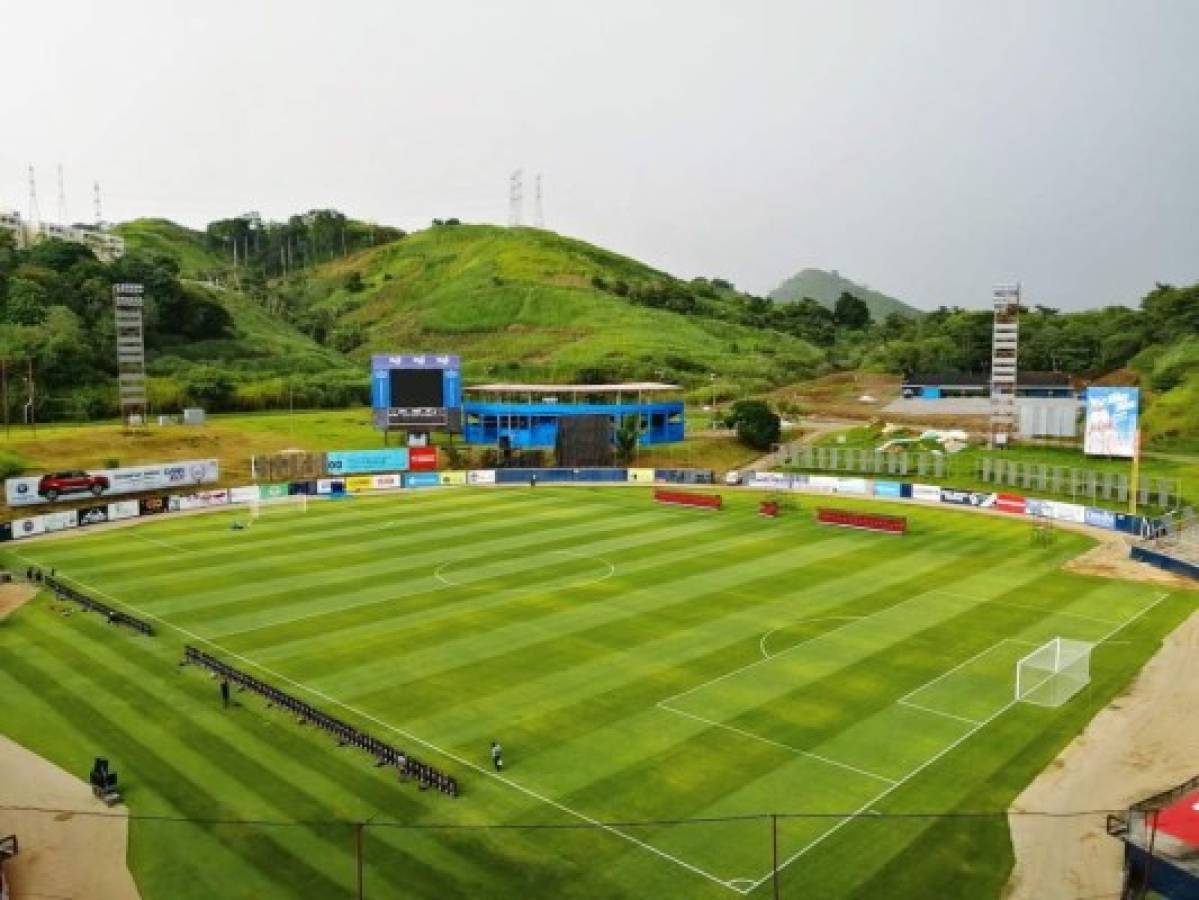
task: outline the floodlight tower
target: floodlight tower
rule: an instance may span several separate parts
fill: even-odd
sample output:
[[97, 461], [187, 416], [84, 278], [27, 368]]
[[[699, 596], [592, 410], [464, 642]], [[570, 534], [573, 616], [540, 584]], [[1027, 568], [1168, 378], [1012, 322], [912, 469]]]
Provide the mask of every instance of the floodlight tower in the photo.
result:
[[113, 292], [118, 362], [118, 396], [123, 421], [130, 427], [139, 426], [145, 422], [147, 408], [143, 316], [143, 285], [135, 283], [118, 283], [113, 286]]
[[522, 183], [523, 169], [517, 169], [510, 175], [509, 206], [509, 226], [514, 227], [520, 227], [523, 223], [523, 187]]
[[1008, 447], [1011, 435], [1016, 429], [1016, 395], [1018, 360], [1018, 337], [1020, 302], [1020, 284], [997, 286], [993, 292], [993, 322], [990, 388], [990, 429], [988, 445], [992, 450]]

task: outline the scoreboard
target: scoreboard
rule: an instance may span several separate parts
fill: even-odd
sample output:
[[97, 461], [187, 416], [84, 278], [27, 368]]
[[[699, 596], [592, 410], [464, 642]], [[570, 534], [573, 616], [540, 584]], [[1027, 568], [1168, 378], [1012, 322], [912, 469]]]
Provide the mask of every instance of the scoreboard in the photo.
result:
[[433, 430], [460, 431], [462, 415], [460, 357], [456, 355], [436, 354], [411, 355], [372, 355], [371, 399], [375, 427], [383, 431], [396, 430], [428, 431]]

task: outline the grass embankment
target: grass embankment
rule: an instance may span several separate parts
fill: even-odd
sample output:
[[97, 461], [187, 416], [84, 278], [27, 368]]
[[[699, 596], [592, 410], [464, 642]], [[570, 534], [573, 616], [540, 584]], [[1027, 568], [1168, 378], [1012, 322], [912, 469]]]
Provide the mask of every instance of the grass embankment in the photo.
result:
[[[85, 773], [96, 754], [110, 758], [132, 811], [189, 821], [134, 821], [130, 862], [146, 900], [222, 897], [350, 898], [355, 885], [353, 820], [404, 824], [367, 829], [365, 871], [368, 896], [521, 898], [662, 897], [728, 900], [728, 883], [764, 877], [771, 862], [768, 818], [593, 829], [579, 815], [606, 820], [705, 818], [779, 812], [823, 815], [781, 820], [778, 843], [783, 860], [828, 833], [782, 875], [783, 897], [997, 898], [1012, 859], [1003, 818], [871, 817], [844, 824], [837, 815], [866, 804], [876, 814], [999, 812], [1130, 679], [1170, 629], [1195, 608], [1195, 595], [1159, 596], [1147, 586], [1067, 574], [1058, 565], [1090, 542], [1063, 532], [1053, 547], [1036, 547], [1015, 521], [910, 507], [911, 533], [902, 538], [820, 527], [794, 505], [777, 521], [759, 519], [754, 494], [736, 494], [720, 513], [652, 506], [644, 489], [538, 489], [417, 492], [270, 512], [246, 532], [229, 531], [232, 510], [26, 544], [3, 553], [15, 566], [33, 561], [158, 618], [159, 635], [143, 638], [40, 598], [0, 623], [0, 685], [6, 734], [70, 771]], [[177, 666], [183, 643], [208, 640], [208, 648], [455, 773], [465, 789], [459, 801], [424, 792], [246, 694], [232, 711], [221, 710], [214, 680]], [[1090, 686], [1061, 709], [1010, 704], [1013, 661], [1056, 633], [1094, 640], [1126, 621], [1117, 638], [1095, 649]], [[576, 826], [567, 831], [413, 829], [515, 823]], [[504, 743], [509, 764], [503, 781], [488, 772], [491, 739]], [[769, 879], [749, 896], [769, 897]]]

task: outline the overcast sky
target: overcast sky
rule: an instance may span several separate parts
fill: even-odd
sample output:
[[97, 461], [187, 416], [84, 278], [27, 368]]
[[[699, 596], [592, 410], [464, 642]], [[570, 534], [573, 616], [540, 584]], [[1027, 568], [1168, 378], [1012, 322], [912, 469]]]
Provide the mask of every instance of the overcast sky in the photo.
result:
[[1199, 0], [869, 2], [589, 0], [483, 2], [176, 0], [34, 3], [0, 0], [6, 78], [0, 96], [0, 205], [27, 210], [26, 165], [36, 165], [42, 219], [57, 217], [56, 163], [63, 163], [70, 217], [92, 218], [91, 181], [101, 181], [106, 219], [165, 216], [190, 225], [255, 209], [272, 218], [318, 206], [408, 228], [423, 227], [434, 216], [505, 223], [509, 172], [525, 169], [526, 216], [532, 213], [532, 173], [543, 172], [546, 226], [632, 255], [681, 276], [718, 275], [761, 293], [801, 267], [829, 268], [924, 307], [986, 304], [994, 282], [1020, 279], [1031, 301], [1073, 308], [1136, 300], [1156, 282], [1199, 281]]

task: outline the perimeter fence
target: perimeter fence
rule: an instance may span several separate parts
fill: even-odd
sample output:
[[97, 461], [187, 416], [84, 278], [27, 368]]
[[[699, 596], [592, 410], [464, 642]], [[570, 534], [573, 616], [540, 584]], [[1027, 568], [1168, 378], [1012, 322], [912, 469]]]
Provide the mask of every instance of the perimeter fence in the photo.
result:
[[298, 820], [141, 814], [95, 808], [73, 809], [0, 805], [0, 832], [19, 834], [21, 853], [9, 863], [13, 884], [35, 896], [37, 872], [22, 868], [44, 846], [70, 847], [73, 834], [128, 824], [137, 874], [150, 885], [147, 896], [160, 895], [164, 881], [191, 886], [179, 896], [227, 895], [235, 885], [240, 895], [336, 898], [557, 897], [563, 896], [733, 898], [810, 898], [814, 897], [992, 895], [1005, 883], [1011, 859], [1005, 852], [1011, 827], [1017, 852], [1032, 851], [1022, 863], [1036, 867], [1038, 878], [1064, 879], [1051, 894], [1058, 900], [1120, 894], [1122, 876], [1118, 866], [1088, 872], [1074, 890], [1064, 887], [1083, 864], [1074, 851], [1092, 840], [1108, 841], [1106, 822], [1126, 809], [1094, 809], [1067, 811], [898, 812], [875, 809], [653, 820], [601, 821], [571, 815], [540, 822], [477, 822], [470, 814], [454, 821], [398, 821], [364, 815], [361, 820], [331, 819]]

